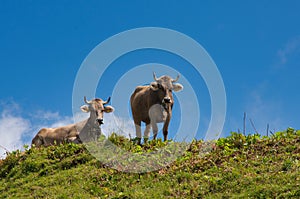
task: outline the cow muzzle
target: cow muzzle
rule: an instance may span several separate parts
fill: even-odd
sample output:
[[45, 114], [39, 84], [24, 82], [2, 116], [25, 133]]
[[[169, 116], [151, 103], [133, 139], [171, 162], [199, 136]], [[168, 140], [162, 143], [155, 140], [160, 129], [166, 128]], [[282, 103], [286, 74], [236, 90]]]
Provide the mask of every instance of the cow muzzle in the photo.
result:
[[96, 121], [100, 124], [98, 125], [104, 124], [103, 119], [98, 119]]
[[163, 103], [171, 103], [171, 98], [170, 97], [166, 97], [163, 99]]

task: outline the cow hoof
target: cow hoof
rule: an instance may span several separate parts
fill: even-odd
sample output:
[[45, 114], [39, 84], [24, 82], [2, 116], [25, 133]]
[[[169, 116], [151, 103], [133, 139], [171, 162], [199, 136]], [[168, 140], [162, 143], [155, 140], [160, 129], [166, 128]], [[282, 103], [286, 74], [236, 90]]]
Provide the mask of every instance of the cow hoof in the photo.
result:
[[133, 143], [141, 145], [141, 138], [135, 137], [137, 138], [135, 138], [131, 140]]
[[149, 140], [149, 138], [144, 138], [144, 144], [147, 144]]

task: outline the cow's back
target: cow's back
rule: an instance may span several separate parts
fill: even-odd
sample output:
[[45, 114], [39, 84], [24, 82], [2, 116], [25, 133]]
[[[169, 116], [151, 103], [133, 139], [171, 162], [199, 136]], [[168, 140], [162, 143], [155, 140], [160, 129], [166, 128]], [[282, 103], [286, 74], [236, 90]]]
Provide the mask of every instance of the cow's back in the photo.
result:
[[34, 145], [37, 147], [42, 146], [40, 145], [46, 146], [55, 145], [53, 144], [58, 144], [62, 143], [66, 141], [70, 141], [73, 139], [75, 139], [78, 134], [75, 125], [72, 124], [67, 126], [55, 128], [45, 128], [41, 129], [33, 139], [32, 141], [32, 145]]

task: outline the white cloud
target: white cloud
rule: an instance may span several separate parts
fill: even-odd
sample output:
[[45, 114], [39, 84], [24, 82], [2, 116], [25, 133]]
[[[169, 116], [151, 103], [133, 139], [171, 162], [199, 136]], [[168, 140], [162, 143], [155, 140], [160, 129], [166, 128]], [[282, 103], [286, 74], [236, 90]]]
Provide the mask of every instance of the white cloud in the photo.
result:
[[[30, 121], [21, 117], [14, 116], [9, 113], [6, 112], [8, 111], [3, 111], [1, 115], [0, 122], [0, 137], [1, 137], [0, 141], [0, 145], [10, 151], [18, 149], [21, 149], [23, 145], [22, 139], [22, 135], [26, 134], [30, 129]], [[2, 147], [0, 150], [0, 158], [4, 158], [5, 151]]]
[[6, 103], [2, 102], [1, 103], [2, 112], [0, 112], [0, 158], [4, 158], [6, 150], [11, 151], [18, 149], [22, 150], [23, 144], [31, 144], [32, 139], [38, 132], [41, 128], [46, 127], [55, 127], [64, 126], [73, 123], [73, 117], [66, 116], [62, 116], [57, 112], [45, 111], [39, 110], [31, 114], [26, 117], [22, 116], [22, 112], [20, 106], [16, 103], [11, 101]]
[[277, 55], [279, 59], [279, 62], [280, 66], [284, 65], [288, 62], [288, 58], [293, 54], [297, 52], [300, 48], [300, 36], [299, 36], [292, 39], [285, 44], [285, 46], [277, 51]]
[[65, 126], [73, 123], [73, 117], [65, 116], [60, 116], [54, 123], [47, 127], [54, 128], [62, 126]]
[[[73, 119], [73, 116], [63, 116], [58, 112], [56, 112], [41, 110], [36, 111], [25, 117], [21, 116], [22, 112], [20, 107], [17, 103], [14, 102], [2, 103], [1, 102], [0, 107], [4, 107], [0, 113], [0, 158], [5, 158], [5, 149], [12, 151], [18, 149], [22, 149], [23, 145], [26, 144], [30, 145], [32, 139], [38, 132], [42, 128], [46, 127], [53, 128], [63, 126], [77, 122], [82, 121], [88, 118], [89, 114], [81, 112], [76, 113]], [[120, 135], [123, 135], [127, 137], [131, 134], [131, 136], [135, 136], [135, 133], [133, 121], [130, 119], [126, 119], [113, 115], [113, 113], [109, 113], [104, 115], [104, 123], [101, 127], [103, 133], [107, 136], [114, 132]]]
[[47, 111], [39, 110], [35, 112], [34, 111], [34, 115], [33, 113], [32, 116], [33, 118], [37, 118], [41, 120], [52, 120], [56, 119], [60, 117], [59, 112], [55, 112]]

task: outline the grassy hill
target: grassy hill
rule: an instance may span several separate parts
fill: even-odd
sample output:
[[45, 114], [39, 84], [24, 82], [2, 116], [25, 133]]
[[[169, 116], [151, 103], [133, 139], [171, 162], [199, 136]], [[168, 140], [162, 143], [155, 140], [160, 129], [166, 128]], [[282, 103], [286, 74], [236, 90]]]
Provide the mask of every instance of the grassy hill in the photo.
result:
[[[8, 155], [5, 160], [0, 160], [0, 198], [153, 198], [276, 198], [300, 198], [300, 132], [290, 128], [283, 132], [279, 132], [269, 137], [262, 137], [256, 134], [246, 136], [235, 133], [226, 138], [221, 138], [213, 143], [211, 151], [203, 152], [204, 147], [207, 143], [200, 141], [194, 141], [183, 155], [170, 165], [156, 171], [140, 174], [120, 172], [105, 166], [98, 161], [87, 151], [83, 145], [68, 144], [38, 149], [34, 148], [28, 149], [24, 152], [16, 151]], [[127, 139], [114, 135], [109, 139], [126, 150], [137, 153], [149, 153], [167, 145], [159, 140], [151, 142], [141, 147], [132, 143]]]

